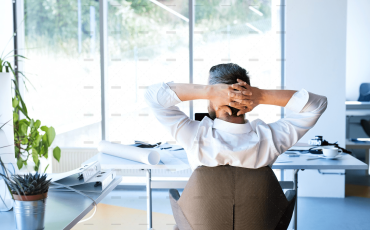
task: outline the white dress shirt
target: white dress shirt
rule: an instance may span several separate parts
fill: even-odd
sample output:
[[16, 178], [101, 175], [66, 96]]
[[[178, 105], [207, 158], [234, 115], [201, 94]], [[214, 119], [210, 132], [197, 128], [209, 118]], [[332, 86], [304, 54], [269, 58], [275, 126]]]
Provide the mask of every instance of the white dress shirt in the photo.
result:
[[210, 166], [229, 165], [238, 167], [251, 168], [258, 168], [273, 164], [278, 156], [295, 144], [306, 132], [314, 126], [327, 107], [327, 101], [326, 97], [310, 93], [303, 89], [295, 93], [289, 101], [285, 108], [291, 111], [287, 116], [273, 123], [268, 124], [259, 119], [243, 124], [230, 123], [217, 118], [213, 120], [205, 116], [202, 121], [196, 121], [191, 119], [175, 105], [182, 102], [173, 90], [165, 83], [160, 83], [149, 86], [145, 94], [145, 100], [158, 120], [164, 127], [186, 151], [190, 165], [193, 171], [200, 165]]

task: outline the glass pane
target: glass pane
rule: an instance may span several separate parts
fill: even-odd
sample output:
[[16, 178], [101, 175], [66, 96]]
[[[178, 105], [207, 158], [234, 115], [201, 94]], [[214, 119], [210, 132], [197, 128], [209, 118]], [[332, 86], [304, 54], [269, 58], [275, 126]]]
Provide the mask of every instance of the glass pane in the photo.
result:
[[[195, 5], [194, 54], [194, 83], [207, 84], [209, 70], [212, 66], [223, 63], [235, 63], [246, 69], [250, 75], [251, 85], [266, 89], [281, 89], [281, 45], [280, 12], [281, 10], [280, 1], [264, 0], [249, 0], [221, 1], [197, 0]], [[281, 115], [280, 107], [266, 106], [259, 106], [245, 116], [247, 119], [252, 120], [259, 118], [267, 122], [272, 122], [278, 120]], [[194, 106], [194, 112], [207, 112], [207, 101], [195, 101]]]
[[101, 138], [101, 116], [100, 67], [99, 44], [99, 2], [86, 0], [41, 1], [37, 0], [25, 0], [24, 6], [25, 10], [25, 42], [26, 47], [25, 56], [28, 58], [25, 63], [25, 71], [30, 83], [26, 83], [28, 90], [26, 97], [30, 117], [41, 120], [42, 124], [54, 127], [57, 135], [54, 144], [63, 147], [71, 146], [76, 147], [94, 147]]
[[[136, 140], [147, 141], [152, 143], [160, 141], [173, 141], [172, 137], [168, 134], [149, 111], [143, 97], [145, 90], [149, 85], [163, 81], [166, 82], [171, 81], [189, 83], [188, 21], [188, 0], [166, 1], [129, 0], [131, 1], [110, 1], [108, 11], [109, 75], [109, 86], [108, 93], [109, 107], [108, 111], [109, 123], [109, 140], [120, 143], [127, 144], [132, 143]], [[189, 103], [182, 103], [178, 106], [185, 112], [189, 112]]]

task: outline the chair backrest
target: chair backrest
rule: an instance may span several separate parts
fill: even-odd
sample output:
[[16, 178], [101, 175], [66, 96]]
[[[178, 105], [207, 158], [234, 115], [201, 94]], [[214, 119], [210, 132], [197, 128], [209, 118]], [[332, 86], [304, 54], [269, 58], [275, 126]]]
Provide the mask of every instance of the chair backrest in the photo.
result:
[[359, 96], [358, 101], [361, 101], [366, 102], [370, 101], [370, 83], [362, 83], [360, 86], [359, 92]]
[[178, 202], [178, 204], [187, 220], [194, 230], [199, 229], [206, 230], [210, 229], [215, 230], [251, 229], [256, 230], [275, 229], [278, 223], [288, 206], [288, 202], [273, 171], [270, 167], [265, 167], [257, 169], [250, 169], [228, 166], [220, 166], [216, 167], [199, 167], [194, 171], [187, 184]]

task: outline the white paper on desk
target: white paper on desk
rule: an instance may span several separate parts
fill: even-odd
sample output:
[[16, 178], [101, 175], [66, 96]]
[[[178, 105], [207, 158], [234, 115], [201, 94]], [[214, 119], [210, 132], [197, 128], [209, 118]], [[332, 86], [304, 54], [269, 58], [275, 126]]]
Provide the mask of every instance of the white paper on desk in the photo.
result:
[[156, 165], [159, 163], [160, 159], [160, 154], [155, 150], [151, 148], [140, 148], [132, 146], [112, 143], [107, 141], [100, 141], [98, 147], [98, 151], [107, 154], [122, 158], [139, 162], [144, 163], [148, 165]]
[[171, 169], [173, 168], [173, 171], [179, 171], [184, 170], [190, 168], [190, 165], [185, 163], [180, 159], [174, 156], [170, 151], [162, 150], [160, 152], [161, 162]]

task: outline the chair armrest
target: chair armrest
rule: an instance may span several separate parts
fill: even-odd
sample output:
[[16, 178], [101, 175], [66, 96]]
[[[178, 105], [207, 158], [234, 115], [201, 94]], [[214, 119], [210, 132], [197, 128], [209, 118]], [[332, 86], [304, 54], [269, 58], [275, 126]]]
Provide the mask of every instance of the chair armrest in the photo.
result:
[[285, 195], [288, 201], [291, 202], [296, 196], [296, 191], [294, 190], [290, 190], [286, 191]]
[[276, 230], [284, 230], [288, 229], [293, 213], [295, 207], [296, 195], [296, 191], [294, 190], [288, 190], [285, 194], [286, 197], [289, 203], [284, 213], [275, 229]]
[[171, 189], [169, 190], [169, 194], [174, 200], [178, 201], [180, 197], [180, 195], [177, 189]]
[[187, 220], [182, 211], [180, 205], [179, 207], [178, 201], [180, 197], [178, 190], [174, 189], [170, 189], [169, 192], [169, 196], [172, 210], [174, 218], [176, 222], [176, 227], [175, 225], [173, 229], [176, 230], [180, 229], [183, 230], [193, 230], [193, 229]]

